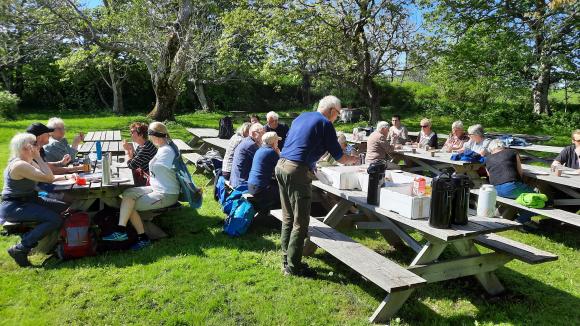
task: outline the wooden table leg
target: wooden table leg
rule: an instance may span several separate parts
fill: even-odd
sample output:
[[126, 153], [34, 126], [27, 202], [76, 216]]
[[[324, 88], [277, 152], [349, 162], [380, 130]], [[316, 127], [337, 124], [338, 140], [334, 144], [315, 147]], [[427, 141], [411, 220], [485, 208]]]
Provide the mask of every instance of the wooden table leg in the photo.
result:
[[[492, 295], [496, 295], [504, 291], [505, 289], [493, 271], [479, 273], [474, 275], [487, 292]], [[453, 244], [456, 249], [461, 256], [477, 256], [481, 255], [479, 251], [474, 244], [472, 240], [465, 239], [467, 240], [462, 240], [454, 241]]]
[[421, 245], [415, 240], [406, 232], [395, 223], [386, 217], [375, 214], [371, 211], [363, 207], [359, 207], [360, 210], [368, 216], [372, 218], [380, 221], [384, 224], [387, 229], [379, 230], [381, 234], [389, 244], [396, 248], [401, 246], [405, 243], [415, 251], [418, 252], [421, 250]]
[[72, 209], [83, 211], [87, 211], [96, 200], [96, 198], [90, 198], [82, 200], [77, 200], [73, 202], [70, 207]]
[[410, 290], [405, 290], [391, 293], [385, 297], [379, 306], [368, 320], [372, 323], [385, 323], [392, 317], [393, 317], [406, 301], [410, 295], [413, 291], [413, 289], [408, 289]]
[[423, 264], [430, 263], [436, 260], [441, 254], [445, 249], [447, 247], [447, 243], [442, 242], [438, 243], [434, 242], [427, 242], [409, 266], [413, 266]]

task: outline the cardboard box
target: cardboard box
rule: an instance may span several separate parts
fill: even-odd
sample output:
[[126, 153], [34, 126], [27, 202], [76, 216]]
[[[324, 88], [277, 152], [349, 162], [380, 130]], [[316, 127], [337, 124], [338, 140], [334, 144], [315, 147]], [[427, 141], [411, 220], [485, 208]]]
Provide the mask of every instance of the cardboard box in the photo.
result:
[[393, 211], [403, 216], [413, 219], [429, 218], [431, 196], [424, 196], [420, 197], [411, 195], [412, 191], [412, 184], [406, 184], [406, 186], [401, 185], [396, 186], [384, 187], [381, 189], [379, 206], [382, 208]]
[[360, 189], [358, 177], [358, 170], [361, 168], [358, 166], [335, 166], [333, 167], [324, 167], [320, 169], [330, 183], [330, 185], [338, 189], [351, 190], [356, 189]]

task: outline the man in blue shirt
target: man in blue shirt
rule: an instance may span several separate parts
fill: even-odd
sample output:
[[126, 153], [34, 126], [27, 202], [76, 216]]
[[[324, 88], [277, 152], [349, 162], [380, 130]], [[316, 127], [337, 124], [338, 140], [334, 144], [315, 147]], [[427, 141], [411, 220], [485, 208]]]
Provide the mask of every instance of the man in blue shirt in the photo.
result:
[[285, 140], [286, 139], [289, 128], [287, 125], [279, 122], [279, 117], [277, 113], [273, 111], [267, 112], [266, 118], [267, 122], [264, 126], [265, 131], [268, 132], [274, 131], [281, 139], [278, 143], [278, 147], [281, 151], [283, 149]]
[[275, 171], [279, 185], [280, 197], [283, 214], [283, 218], [281, 234], [281, 242], [283, 257], [284, 275], [291, 275], [314, 276], [314, 271], [301, 262], [304, 243], [308, 230], [311, 202], [313, 173], [316, 163], [327, 150], [335, 160], [344, 164], [355, 164], [359, 161], [357, 157], [344, 156], [343, 151], [337, 140], [336, 132], [332, 123], [340, 116], [341, 101], [336, 96], [327, 96], [320, 100], [317, 111], [303, 113], [294, 120], [291, 127]]
[[255, 123], [250, 126], [249, 136], [243, 139], [239, 145], [236, 148], [234, 152], [232, 167], [230, 177], [230, 185], [234, 188], [246, 183], [251, 169], [254, 155], [260, 146], [261, 144], [261, 137], [264, 133], [263, 126], [259, 123]]
[[273, 179], [275, 167], [279, 159], [279, 153], [278, 144], [281, 139], [275, 132], [266, 132], [262, 137], [262, 146], [257, 151], [254, 156], [248, 182], [248, 190], [250, 194], [254, 195], [255, 202], [258, 210], [267, 212], [271, 209], [279, 208], [280, 204], [280, 199], [278, 185], [275, 179]]

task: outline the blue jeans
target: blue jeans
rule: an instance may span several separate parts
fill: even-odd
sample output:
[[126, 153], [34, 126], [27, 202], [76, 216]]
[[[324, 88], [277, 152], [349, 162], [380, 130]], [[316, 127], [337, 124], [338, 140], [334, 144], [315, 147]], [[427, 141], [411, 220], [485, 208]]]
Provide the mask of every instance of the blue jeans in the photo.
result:
[[[497, 195], [503, 197], [512, 199], [516, 199], [520, 194], [525, 193], [530, 193], [534, 192], [532, 188], [525, 184], [519, 181], [514, 181], [496, 185], [494, 186], [497, 192]], [[531, 217], [536, 214], [526, 210], [518, 210], [518, 214], [519, 216], [516, 220], [521, 223], [523, 223], [531, 221]]]
[[0, 205], [0, 220], [3, 220], [15, 223], [22, 222], [38, 222], [39, 224], [31, 231], [23, 235], [21, 245], [24, 249], [29, 250], [35, 247], [40, 240], [52, 231], [60, 229], [62, 222], [61, 213], [68, 208], [68, 204], [54, 199], [39, 197], [33, 197], [28, 201], [20, 201], [4, 200]]

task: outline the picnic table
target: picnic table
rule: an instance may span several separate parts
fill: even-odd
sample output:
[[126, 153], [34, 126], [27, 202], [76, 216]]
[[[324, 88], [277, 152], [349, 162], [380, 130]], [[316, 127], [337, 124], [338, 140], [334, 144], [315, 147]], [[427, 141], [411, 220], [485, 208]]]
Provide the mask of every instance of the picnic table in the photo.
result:
[[[340, 199], [320, 223], [312, 217], [307, 246], [319, 246], [389, 293], [370, 318], [371, 322], [384, 322], [393, 316], [404, 303], [416, 287], [426, 283], [433, 283], [473, 275], [488, 293], [495, 294], [503, 292], [504, 288], [494, 271], [514, 259], [533, 264], [556, 260], [558, 256], [500, 236], [495, 233], [520, 227], [519, 223], [509, 220], [471, 216], [467, 225], [454, 225], [449, 229], [439, 229], [431, 227], [426, 219], [410, 219], [366, 202], [366, 193], [358, 190], [340, 190], [316, 180], [312, 186]], [[356, 206], [370, 221], [353, 223], [357, 229], [379, 229], [387, 241], [393, 244], [404, 243], [416, 253], [409, 266], [404, 267], [380, 255], [372, 255], [367, 248], [357, 243], [332, 228], [341, 223], [352, 206]], [[449, 259], [440, 257], [447, 248], [454, 248], [460, 257]], [[419, 232], [427, 242], [423, 244], [417, 241], [409, 234], [412, 230]], [[490, 253], [481, 253], [475, 243], [492, 250]], [[408, 272], [418, 277], [414, 279]], [[312, 251], [305, 247], [305, 252]]]
[[213, 138], [203, 138], [203, 144], [199, 149], [199, 151], [201, 151], [209, 149], [213, 149], [217, 150], [223, 154], [226, 150], [228, 146], [229, 142], [229, 139]]
[[194, 147], [199, 147], [200, 143], [201, 142], [203, 138], [217, 138], [219, 133], [220, 132], [216, 129], [210, 128], [189, 128], [185, 129], [191, 134], [192, 134], [192, 138], [191, 139], [188, 143], [189, 146]]
[[547, 159], [539, 157], [535, 154], [530, 152], [544, 152], [558, 154], [565, 148], [563, 147], [554, 146], [540, 145], [533, 144], [528, 146], [510, 146], [509, 148], [515, 149], [523, 154], [532, 161], [541, 162], [545, 163], [546, 162], [551, 163], [552, 159]]
[[85, 135], [84, 142], [79, 148], [78, 153], [82, 155], [83, 154], [87, 154], [91, 152], [96, 152], [96, 142], [100, 140], [102, 147], [102, 152], [110, 152], [114, 154], [120, 154], [124, 152], [121, 134], [121, 130], [110, 130], [106, 131], [99, 131], [89, 132]]
[[94, 178], [94, 181], [87, 180], [87, 185], [78, 185], [71, 179], [55, 183], [54, 191], [65, 192], [75, 199], [71, 207], [75, 209], [86, 211], [98, 199], [110, 206], [114, 207], [118, 206], [118, 196], [126, 189], [134, 186], [134, 181], [132, 171], [127, 166], [122, 156], [112, 156], [112, 181], [110, 185], [103, 184], [101, 179], [102, 173], [99, 166], [93, 166], [93, 172], [87, 173], [79, 173], [79, 175], [88, 179]]

